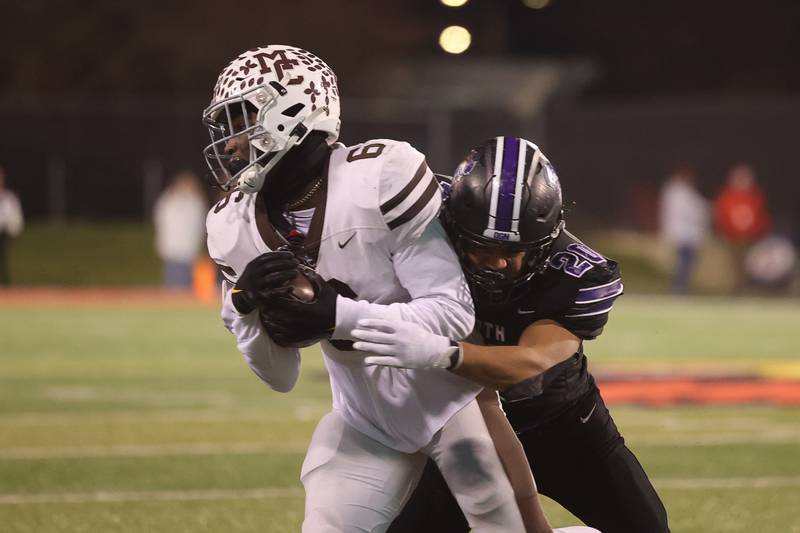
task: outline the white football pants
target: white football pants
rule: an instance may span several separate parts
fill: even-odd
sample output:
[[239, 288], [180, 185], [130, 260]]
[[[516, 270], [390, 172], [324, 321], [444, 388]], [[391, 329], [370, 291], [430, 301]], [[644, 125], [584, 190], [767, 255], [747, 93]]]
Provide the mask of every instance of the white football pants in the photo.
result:
[[407, 454], [385, 446], [349, 426], [335, 410], [326, 414], [320, 421], [314, 433], [302, 468], [301, 477], [306, 493], [303, 533], [383, 533], [399, 513], [419, 480], [428, 456], [436, 462], [475, 533], [523, 533], [524, 527], [511, 486], [499, 459], [477, 403], [473, 401], [450, 419], [421, 452]]

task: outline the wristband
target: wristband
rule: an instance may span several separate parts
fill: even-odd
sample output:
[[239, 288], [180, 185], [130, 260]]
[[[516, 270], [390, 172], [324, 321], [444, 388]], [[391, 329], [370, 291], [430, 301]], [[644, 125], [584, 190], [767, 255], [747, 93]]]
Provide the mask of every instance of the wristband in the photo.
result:
[[463, 360], [463, 350], [462, 346], [458, 342], [451, 340], [451, 352], [449, 355], [449, 365], [447, 366], [447, 370], [454, 370], [458, 368], [461, 364]]

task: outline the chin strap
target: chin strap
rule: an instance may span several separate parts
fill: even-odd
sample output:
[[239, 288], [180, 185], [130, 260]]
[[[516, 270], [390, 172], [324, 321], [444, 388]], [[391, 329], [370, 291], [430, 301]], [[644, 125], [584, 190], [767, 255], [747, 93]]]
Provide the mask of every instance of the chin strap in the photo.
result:
[[296, 145], [303, 141], [311, 130], [311, 126], [315, 123], [317, 118], [328, 110], [327, 106], [322, 106], [313, 111], [300, 123], [293, 129], [288, 138], [286, 145], [282, 150], [275, 152], [273, 157], [263, 166], [255, 162], [241, 174], [237, 181], [236, 189], [248, 194], [253, 194], [259, 192], [263, 186], [267, 175], [284, 156]]

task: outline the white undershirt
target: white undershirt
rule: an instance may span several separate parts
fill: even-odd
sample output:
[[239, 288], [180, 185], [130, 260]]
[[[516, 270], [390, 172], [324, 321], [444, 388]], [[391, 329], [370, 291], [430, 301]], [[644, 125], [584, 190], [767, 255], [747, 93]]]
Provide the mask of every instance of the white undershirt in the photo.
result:
[[292, 211], [288, 211], [286, 215], [288, 220], [293, 226], [304, 234], [308, 235], [315, 208], [309, 208], [307, 209]]

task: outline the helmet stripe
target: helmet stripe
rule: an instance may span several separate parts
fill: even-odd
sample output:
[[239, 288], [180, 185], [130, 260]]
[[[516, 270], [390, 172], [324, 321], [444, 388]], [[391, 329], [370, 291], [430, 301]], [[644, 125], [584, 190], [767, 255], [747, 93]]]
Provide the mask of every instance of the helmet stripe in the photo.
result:
[[520, 142], [518, 138], [514, 137], [504, 137], [504, 143], [500, 181], [500, 188], [498, 197], [497, 218], [495, 225], [497, 230], [508, 232], [511, 230], [511, 220], [514, 208], [514, 193], [516, 189], [519, 148]]
[[519, 141], [519, 153], [517, 165], [517, 169], [514, 196], [514, 204], [511, 227], [512, 232], [517, 233], [519, 224], [522, 195], [522, 186], [523, 186], [527, 143], [521, 139]]
[[539, 166], [542, 159], [547, 160], [543, 155], [541, 150], [533, 143], [527, 142], [528, 146], [532, 149], [534, 154], [532, 158], [531, 164], [527, 175], [525, 179], [528, 182], [529, 186], [532, 186], [532, 181], [536, 174], [538, 166]]
[[487, 226], [489, 230], [494, 230], [497, 216], [497, 210], [500, 187], [500, 179], [503, 159], [504, 137], [497, 137], [495, 140], [496, 144], [494, 162], [491, 199]]

